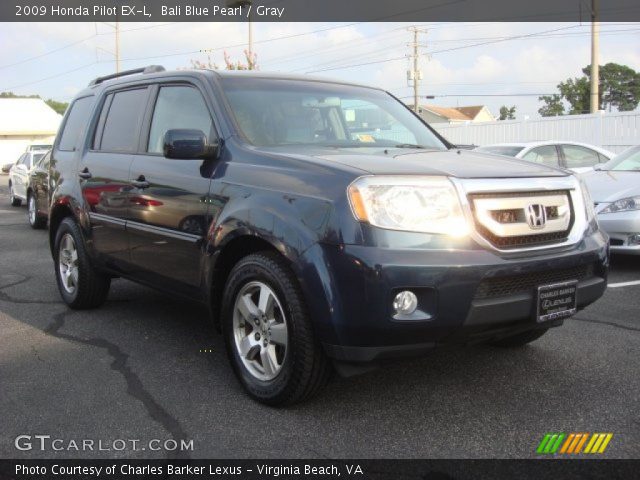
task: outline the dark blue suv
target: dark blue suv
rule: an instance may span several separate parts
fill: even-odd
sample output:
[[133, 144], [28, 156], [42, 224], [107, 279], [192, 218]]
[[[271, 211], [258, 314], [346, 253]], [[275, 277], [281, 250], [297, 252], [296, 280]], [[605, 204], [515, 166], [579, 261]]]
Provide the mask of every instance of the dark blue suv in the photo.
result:
[[289, 404], [308, 398], [323, 387], [334, 368], [343, 373], [356, 371], [391, 357], [419, 354], [438, 344], [452, 342], [482, 342], [514, 347], [531, 342], [604, 294], [608, 263], [607, 237], [599, 230], [588, 195], [577, 178], [563, 171], [514, 159], [456, 149], [389, 93], [379, 89], [317, 79], [250, 72], [170, 71], [154, 66], [96, 79], [76, 97], [66, 114], [51, 154], [50, 189], [50, 242], [60, 294], [70, 308], [94, 308], [105, 302], [112, 277], [122, 277], [207, 304], [214, 325], [224, 336], [231, 364], [245, 389], [257, 400], [274, 405]]

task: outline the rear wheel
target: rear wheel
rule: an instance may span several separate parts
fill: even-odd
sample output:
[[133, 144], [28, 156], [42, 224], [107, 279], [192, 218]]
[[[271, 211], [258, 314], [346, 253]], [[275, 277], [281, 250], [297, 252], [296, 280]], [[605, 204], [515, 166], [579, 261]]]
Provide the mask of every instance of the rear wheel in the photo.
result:
[[57, 231], [54, 249], [55, 272], [59, 291], [63, 299], [68, 306], [75, 309], [85, 309], [98, 307], [106, 300], [110, 286], [110, 277], [97, 270], [90, 262], [79, 227], [71, 217], [67, 217], [61, 223]]
[[43, 229], [46, 225], [46, 217], [39, 214], [36, 196], [32, 193], [30, 193], [27, 200], [28, 206], [28, 220], [31, 227], [35, 229]]
[[506, 348], [511, 348], [520, 347], [532, 342], [536, 340], [545, 334], [549, 329], [537, 329], [524, 332], [497, 340], [490, 341], [489, 344], [494, 346]]
[[313, 332], [305, 302], [295, 277], [284, 260], [276, 254], [266, 252], [250, 255], [239, 261], [230, 273], [223, 296], [222, 323], [229, 357], [233, 368], [242, 385], [254, 399], [269, 405], [288, 405], [304, 400], [319, 392], [329, 379], [331, 372], [331, 366]]
[[22, 200], [19, 198], [15, 196], [14, 189], [12, 184], [10, 181], [9, 186], [9, 199], [11, 206], [17, 207], [21, 206]]

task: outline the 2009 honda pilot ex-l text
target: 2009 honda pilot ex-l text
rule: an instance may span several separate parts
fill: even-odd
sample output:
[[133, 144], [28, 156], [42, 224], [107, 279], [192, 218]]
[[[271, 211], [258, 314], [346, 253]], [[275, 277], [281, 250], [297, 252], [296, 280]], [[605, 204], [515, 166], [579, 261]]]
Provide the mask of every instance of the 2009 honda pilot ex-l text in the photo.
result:
[[517, 346], [531, 342], [604, 294], [608, 264], [608, 240], [598, 227], [588, 195], [575, 175], [519, 160], [460, 150], [446, 141], [396, 98], [379, 89], [330, 81], [251, 72], [166, 71], [156, 65], [96, 79], [71, 103], [56, 139], [51, 158], [50, 242], [60, 294], [71, 308], [94, 308], [105, 302], [112, 277], [122, 277], [205, 303], [225, 340], [231, 365], [249, 395], [273, 406], [307, 399], [324, 385], [335, 367], [344, 373], [396, 356], [419, 354], [440, 343], [481, 341], [502, 346]]

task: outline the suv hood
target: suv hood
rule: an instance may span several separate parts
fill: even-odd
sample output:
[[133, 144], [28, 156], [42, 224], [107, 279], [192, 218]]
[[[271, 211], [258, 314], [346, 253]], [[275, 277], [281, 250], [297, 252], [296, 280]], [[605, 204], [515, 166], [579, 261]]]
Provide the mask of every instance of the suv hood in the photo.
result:
[[569, 175], [565, 171], [509, 157], [464, 150], [434, 150], [389, 148], [385, 150], [380, 148], [327, 148], [305, 147], [302, 150], [299, 146], [295, 151], [291, 147], [269, 148], [270, 152], [303, 159], [312, 159], [335, 163], [370, 174], [409, 175], [441, 175], [462, 178], [498, 178], [521, 177], [557, 177]]

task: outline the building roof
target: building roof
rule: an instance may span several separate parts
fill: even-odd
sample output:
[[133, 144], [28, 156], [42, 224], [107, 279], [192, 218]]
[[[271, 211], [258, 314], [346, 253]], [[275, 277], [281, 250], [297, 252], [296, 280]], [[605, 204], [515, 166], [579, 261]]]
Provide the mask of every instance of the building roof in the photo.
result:
[[431, 112], [442, 117], [452, 120], [469, 121], [474, 119], [485, 107], [481, 105], [477, 106], [451, 107], [442, 107], [431, 105], [422, 105], [420, 108]]
[[41, 99], [31, 98], [0, 98], [0, 135], [55, 135], [58, 129], [62, 116], [56, 112]]

